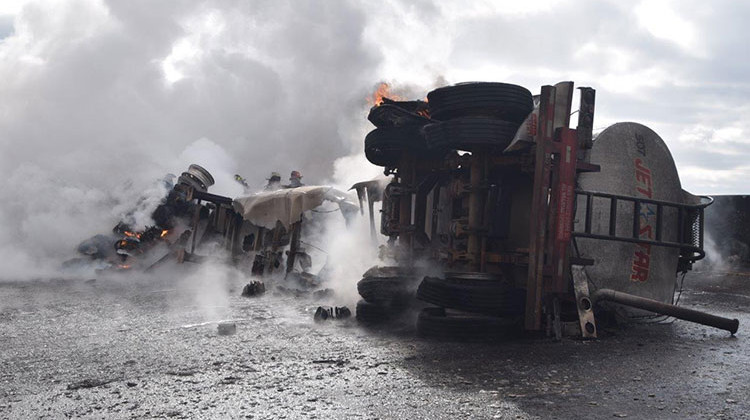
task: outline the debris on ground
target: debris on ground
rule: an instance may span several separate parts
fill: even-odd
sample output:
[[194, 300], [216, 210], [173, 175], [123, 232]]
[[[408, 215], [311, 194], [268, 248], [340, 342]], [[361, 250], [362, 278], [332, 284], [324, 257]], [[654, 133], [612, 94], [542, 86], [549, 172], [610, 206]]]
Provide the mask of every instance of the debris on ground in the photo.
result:
[[316, 311], [314, 315], [314, 320], [317, 322], [325, 321], [331, 319], [345, 319], [350, 318], [352, 314], [349, 308], [345, 306], [339, 307], [319, 306]]
[[249, 283], [245, 285], [240, 296], [245, 297], [249, 297], [258, 296], [264, 294], [266, 290], [264, 282], [258, 280], [254, 280]]

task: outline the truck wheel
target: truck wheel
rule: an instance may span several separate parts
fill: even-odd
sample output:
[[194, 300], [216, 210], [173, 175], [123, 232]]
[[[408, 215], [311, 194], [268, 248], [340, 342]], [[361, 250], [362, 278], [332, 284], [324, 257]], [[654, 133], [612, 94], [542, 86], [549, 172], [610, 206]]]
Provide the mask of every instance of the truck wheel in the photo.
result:
[[461, 279], [425, 277], [419, 286], [417, 292], [417, 299], [446, 308], [450, 308], [468, 312], [498, 316], [502, 316], [522, 314], [525, 306], [525, 290], [517, 289], [507, 282], [501, 279], [492, 280], [488, 279]]
[[457, 341], [500, 341], [519, 336], [522, 330], [521, 318], [505, 318], [459, 313], [448, 313], [442, 308], [425, 308], [419, 313], [417, 321], [417, 332], [420, 337], [442, 340]]
[[408, 277], [392, 277], [370, 276], [364, 278], [358, 282], [357, 286], [359, 294], [366, 302], [387, 306], [401, 306], [407, 304], [415, 295], [415, 291], [416, 279]]
[[433, 119], [444, 120], [466, 116], [489, 116], [520, 124], [533, 109], [533, 99], [531, 93], [525, 88], [517, 85], [502, 83], [478, 82], [472, 82], [443, 87], [434, 90], [427, 94], [430, 115]]
[[389, 307], [376, 304], [361, 300], [357, 302], [356, 311], [356, 318], [358, 322], [367, 325], [374, 325], [387, 323], [393, 320], [401, 311]]
[[427, 148], [433, 150], [444, 150], [455, 149], [473, 151], [481, 149], [501, 152], [510, 144], [520, 124], [486, 117], [465, 117], [427, 125], [423, 129]]
[[413, 151], [415, 152], [426, 151], [425, 143], [419, 126], [408, 126], [406, 127], [392, 127], [378, 128], [368, 133], [365, 139], [365, 154], [368, 160], [375, 165], [387, 167], [392, 167], [396, 166], [404, 151]]

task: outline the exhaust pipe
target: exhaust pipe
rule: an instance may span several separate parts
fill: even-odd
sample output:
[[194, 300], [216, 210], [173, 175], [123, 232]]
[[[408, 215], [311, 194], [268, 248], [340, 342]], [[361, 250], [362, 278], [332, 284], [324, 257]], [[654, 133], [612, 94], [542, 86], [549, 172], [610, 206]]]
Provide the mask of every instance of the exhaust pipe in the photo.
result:
[[664, 303], [654, 300], [638, 296], [609, 289], [599, 289], [592, 294], [592, 299], [595, 303], [603, 301], [609, 301], [628, 306], [668, 316], [717, 328], [728, 331], [733, 335], [737, 332], [739, 324], [738, 319], [731, 319], [709, 314], [695, 310]]

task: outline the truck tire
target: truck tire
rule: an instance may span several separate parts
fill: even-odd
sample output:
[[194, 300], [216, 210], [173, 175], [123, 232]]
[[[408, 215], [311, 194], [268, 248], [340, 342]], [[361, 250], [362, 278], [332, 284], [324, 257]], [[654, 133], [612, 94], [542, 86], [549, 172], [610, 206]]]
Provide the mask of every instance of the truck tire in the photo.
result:
[[510, 144], [520, 124], [486, 117], [465, 117], [427, 125], [423, 129], [423, 131], [427, 148], [431, 150], [444, 150], [455, 149], [472, 151], [481, 150], [488, 150], [496, 152], [501, 152]]
[[504, 280], [473, 279], [460, 279], [425, 277], [420, 284], [417, 291], [417, 299], [439, 306], [474, 313], [496, 316], [505, 316], [522, 314], [525, 306], [525, 291], [514, 287]]
[[445, 120], [467, 116], [489, 116], [520, 124], [533, 109], [533, 99], [531, 93], [525, 88], [517, 85], [502, 83], [480, 82], [472, 82], [443, 87], [431, 91], [427, 96], [431, 118], [438, 120]]
[[356, 311], [356, 318], [359, 323], [366, 325], [375, 325], [387, 323], [393, 320], [401, 311], [395, 311], [391, 308], [361, 300], [357, 302]]
[[522, 330], [522, 323], [520, 317], [504, 318], [470, 314], [456, 313], [448, 313], [442, 308], [423, 308], [417, 319], [417, 332], [420, 337], [424, 338], [453, 341], [501, 341], [519, 336]]
[[392, 167], [396, 166], [404, 151], [411, 151], [417, 153], [423, 153], [427, 150], [425, 144], [424, 138], [420, 130], [421, 126], [408, 126], [404, 127], [390, 127], [378, 128], [368, 133], [365, 139], [365, 155], [370, 162], [378, 166], [388, 167]]
[[385, 306], [402, 306], [408, 303], [415, 295], [415, 291], [416, 279], [408, 277], [392, 277], [368, 276], [359, 281], [357, 285], [358, 291], [361, 297], [367, 302]]

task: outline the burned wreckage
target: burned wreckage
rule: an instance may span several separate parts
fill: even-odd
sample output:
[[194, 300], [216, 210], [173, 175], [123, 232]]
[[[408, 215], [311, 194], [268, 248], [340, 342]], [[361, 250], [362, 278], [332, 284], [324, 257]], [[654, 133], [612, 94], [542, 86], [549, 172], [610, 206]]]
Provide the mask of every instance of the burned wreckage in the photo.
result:
[[[219, 246], [226, 261], [258, 277], [275, 273], [306, 287], [318, 287], [325, 266], [313, 274], [311, 258], [303, 246], [305, 235], [314, 235], [315, 209], [332, 202], [348, 224], [367, 208], [373, 243], [381, 243], [376, 230], [375, 203], [380, 202], [380, 233], [386, 238], [379, 255], [384, 263], [366, 270], [356, 286], [362, 299], [357, 303], [356, 318], [364, 325], [386, 325], [409, 320], [417, 308], [416, 329], [420, 336], [443, 339], [498, 340], [524, 332], [544, 331], [558, 339], [564, 335], [597, 338], [598, 325], [614, 321], [637, 322], [667, 315], [736, 333], [739, 321], [673, 305], [678, 280], [704, 255], [704, 209], [712, 203], [712, 197], [695, 196], [682, 189], [676, 166], [664, 141], [650, 128], [634, 122], [617, 123], [593, 136], [595, 90], [581, 87], [576, 127], [570, 129], [574, 89], [572, 81], [544, 87], [535, 97], [524, 87], [505, 83], [471, 82], [442, 87], [428, 93], [427, 100], [406, 101], [383, 98], [369, 111], [368, 119], [376, 127], [364, 139], [365, 156], [373, 164], [384, 168], [385, 179], [355, 183], [359, 206], [346, 193], [327, 186], [294, 186], [231, 198], [208, 193], [214, 178], [203, 168], [194, 164], [171, 185], [168, 195], [152, 216], [157, 225], [136, 233], [123, 223], [114, 228], [115, 237], [97, 236], [83, 243], [78, 250], [92, 259], [109, 261], [113, 269], [152, 269], [167, 261], [199, 263], [209, 258], [196, 250]], [[329, 307], [319, 318], [335, 318], [339, 311]], [[263, 286], [251, 284], [247, 294], [261, 293]]]
[[369, 269], [357, 285], [362, 299], [357, 306], [357, 318], [366, 323], [380, 323], [401, 317], [417, 304], [413, 298], [432, 306], [422, 308], [416, 320], [417, 333], [425, 337], [460, 339], [501, 339], [523, 331], [546, 331], [547, 335], [597, 337], [597, 323], [641, 320], [669, 316], [735, 332], [739, 322], [674, 305], [677, 282], [704, 255], [704, 209], [713, 202], [711, 197], [695, 196], [682, 189], [674, 161], [664, 141], [650, 128], [634, 122], [616, 123], [593, 137], [595, 89], [581, 87], [576, 128], [569, 128], [574, 89], [571, 81], [543, 87], [537, 97], [518, 85], [480, 82], [441, 87], [428, 93], [426, 102], [383, 99], [371, 109], [368, 119], [377, 127], [365, 137], [365, 152], [369, 162], [382, 167], [393, 180], [374, 198], [382, 200], [381, 233], [388, 238], [388, 249], [396, 264]]
[[[115, 226], [111, 235], [97, 235], [81, 243], [77, 251], [87, 257], [69, 261], [68, 265], [84, 262], [98, 262], [97, 267], [108, 270], [141, 270], [148, 271], [168, 262], [187, 263], [200, 263], [210, 260], [231, 264], [246, 272], [258, 276], [280, 274], [293, 286], [313, 290], [322, 283], [316, 273], [312, 273], [313, 263], [310, 255], [303, 246], [303, 237], [320, 228], [315, 211], [323, 208], [325, 214], [339, 213], [347, 224], [359, 208], [346, 193], [329, 186], [286, 186], [245, 195], [234, 199], [207, 192], [215, 182], [211, 174], [201, 166], [193, 163], [173, 184], [166, 178], [167, 194], [150, 216], [156, 224], [138, 232], [122, 221]], [[252, 295], [264, 292], [266, 287], [259, 281], [254, 281], [245, 288], [244, 294]], [[318, 268], [318, 272], [325, 270], [324, 266]]]

